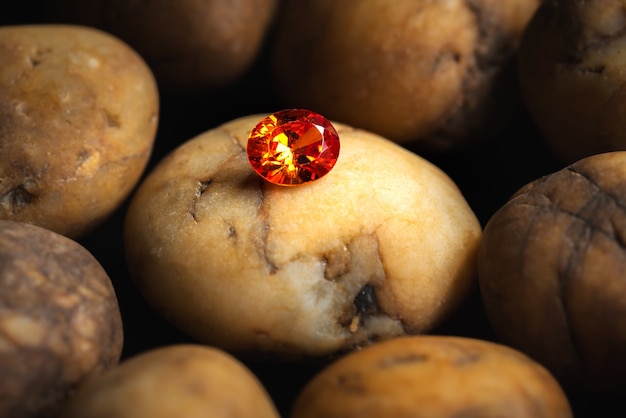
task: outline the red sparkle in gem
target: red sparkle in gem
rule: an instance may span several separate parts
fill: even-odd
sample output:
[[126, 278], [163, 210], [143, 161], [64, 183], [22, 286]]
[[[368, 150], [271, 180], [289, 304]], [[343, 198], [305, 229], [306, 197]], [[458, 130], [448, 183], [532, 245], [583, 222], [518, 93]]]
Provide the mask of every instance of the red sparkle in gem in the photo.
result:
[[274, 113], [261, 120], [250, 133], [247, 145], [247, 154], [251, 165], [259, 175], [274, 184], [289, 186], [304, 184], [318, 179], [327, 174], [334, 166], [338, 158], [340, 146], [338, 134], [330, 122], [322, 116], [309, 110], [301, 109], [289, 109]]

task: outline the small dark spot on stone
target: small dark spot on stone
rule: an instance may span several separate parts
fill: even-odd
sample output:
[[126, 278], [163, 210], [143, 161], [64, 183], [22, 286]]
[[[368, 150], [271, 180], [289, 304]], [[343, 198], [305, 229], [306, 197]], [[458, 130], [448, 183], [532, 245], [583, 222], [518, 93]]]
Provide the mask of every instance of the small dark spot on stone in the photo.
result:
[[461, 60], [461, 54], [457, 52], [449, 51], [443, 51], [436, 55], [433, 61], [432, 68], [432, 72], [434, 73], [438, 71], [447, 64], [450, 63], [458, 64]]
[[15, 187], [3, 194], [0, 198], [0, 204], [3, 206], [8, 207], [9, 210], [13, 210], [22, 208], [31, 204], [36, 197], [35, 195], [29, 192], [21, 185]]
[[351, 393], [361, 394], [365, 392], [365, 389], [363, 385], [363, 376], [358, 372], [352, 372], [348, 374], [342, 374], [337, 376], [334, 381], [334, 386]]
[[36, 49], [33, 53], [28, 56], [29, 63], [32, 69], [40, 65], [43, 61], [43, 57], [51, 51], [50, 49]]
[[297, 163], [301, 165], [306, 164], [307, 164], [310, 162], [309, 158], [305, 155], [299, 155], [297, 158]]
[[237, 236], [237, 232], [235, 228], [231, 224], [228, 229], [228, 237], [232, 239], [236, 238]]
[[29, 59], [30, 66], [33, 68], [35, 68], [40, 65], [42, 60], [39, 57], [35, 56], [30, 56]]
[[403, 356], [398, 356], [388, 357], [382, 360], [380, 364], [380, 368], [385, 368], [399, 366], [406, 364], [413, 363], [420, 363], [428, 361], [429, 357], [424, 354], [410, 353]]
[[88, 160], [88, 159], [90, 156], [90, 152], [87, 150], [82, 150], [79, 154], [77, 158], [79, 164], [81, 164]]
[[121, 127], [121, 123], [118, 115], [111, 114], [110, 112], [104, 110], [105, 120], [108, 127], [117, 129]]
[[212, 180], [211, 179], [207, 179], [199, 182], [199, 187], [198, 189], [199, 193], [197, 194], [201, 195], [205, 193], [208, 187], [212, 184]]
[[359, 316], [370, 315], [378, 313], [378, 308], [376, 304], [376, 300], [374, 292], [374, 287], [370, 284], [366, 284], [360, 289], [354, 298], [353, 303]]

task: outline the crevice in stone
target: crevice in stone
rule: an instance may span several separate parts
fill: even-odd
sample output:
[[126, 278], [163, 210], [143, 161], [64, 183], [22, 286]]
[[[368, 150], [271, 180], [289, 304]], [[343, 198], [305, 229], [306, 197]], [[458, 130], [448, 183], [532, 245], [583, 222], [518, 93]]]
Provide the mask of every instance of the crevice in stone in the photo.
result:
[[267, 249], [269, 236], [271, 228], [269, 217], [268, 209], [265, 204], [265, 197], [263, 191], [263, 184], [261, 179], [258, 180], [259, 196], [258, 214], [261, 221], [261, 227], [259, 232], [260, 236], [261, 253], [267, 267], [270, 275], [274, 275], [278, 272], [279, 268], [271, 259]]
[[103, 110], [104, 118], [107, 127], [117, 129], [121, 128], [121, 123], [119, 115], [116, 115], [106, 110]]
[[48, 49], [35, 49], [32, 54], [31, 53], [28, 57], [28, 61], [31, 68], [33, 69], [37, 67], [42, 63], [44, 56], [48, 54], [52, 50]]
[[374, 286], [369, 283], [360, 288], [353, 300], [353, 304], [356, 310], [357, 315], [361, 317], [368, 315], [375, 315], [379, 313], [379, 309], [376, 298]]
[[197, 202], [206, 192], [209, 187], [212, 183], [212, 179], [207, 179], [203, 180], [198, 180], [197, 183], [195, 194], [191, 207], [190, 214], [195, 223], [199, 221], [197, 216], [196, 209]]
[[24, 185], [19, 185], [12, 188], [4, 193], [0, 197], [0, 205], [8, 210], [9, 213], [13, 213], [33, 203], [33, 202], [38, 196], [28, 191], [27, 191]]

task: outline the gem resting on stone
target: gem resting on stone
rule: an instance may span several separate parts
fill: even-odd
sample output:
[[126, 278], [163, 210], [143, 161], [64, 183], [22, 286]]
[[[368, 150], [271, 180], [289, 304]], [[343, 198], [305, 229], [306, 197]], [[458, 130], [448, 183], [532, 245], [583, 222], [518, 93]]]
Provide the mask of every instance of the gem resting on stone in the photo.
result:
[[251, 165], [260, 176], [272, 183], [284, 186], [294, 186], [317, 180], [327, 174], [333, 167], [337, 160], [340, 148], [339, 137], [335, 129], [327, 119], [313, 111], [302, 109], [287, 109], [272, 114], [261, 120], [251, 132], [247, 144], [247, 155]]

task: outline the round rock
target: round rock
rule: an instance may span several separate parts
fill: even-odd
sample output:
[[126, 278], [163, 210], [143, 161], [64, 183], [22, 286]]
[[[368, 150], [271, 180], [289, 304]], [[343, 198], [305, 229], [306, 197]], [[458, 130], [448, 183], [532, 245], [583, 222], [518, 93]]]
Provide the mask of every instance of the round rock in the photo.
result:
[[142, 59], [128, 46], [111, 35], [90, 28], [58, 25], [26, 25], [0, 27], [0, 165], [0, 218], [35, 224], [73, 238], [81, 236], [96, 226], [119, 206], [136, 184], [148, 161], [156, 132], [158, 113], [158, 94], [152, 73]]
[[1, 219], [0, 224], [0, 376], [0, 417], [54, 417], [59, 407], [82, 382], [117, 363], [121, 354], [123, 342], [123, 329], [117, 299], [109, 277], [94, 257], [75, 241], [40, 227]]
[[245, 152], [248, 135], [263, 115], [253, 115], [234, 120], [187, 141], [162, 160], [139, 187], [128, 209], [125, 226], [125, 244], [129, 268], [142, 292], [160, 313], [199, 340], [234, 351], [277, 354], [282, 357], [323, 356], [363, 346], [382, 338], [432, 330], [452, 313], [464, 299], [475, 280], [475, 257], [482, 231], [476, 217], [456, 185], [442, 170], [415, 154], [379, 136], [334, 122], [341, 142], [341, 154], [333, 169], [322, 178], [302, 186], [283, 187], [263, 181], [252, 169]]

